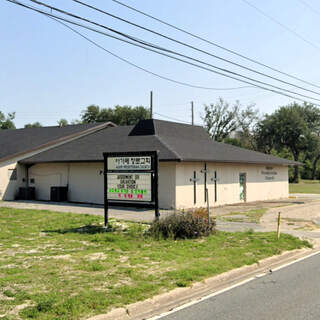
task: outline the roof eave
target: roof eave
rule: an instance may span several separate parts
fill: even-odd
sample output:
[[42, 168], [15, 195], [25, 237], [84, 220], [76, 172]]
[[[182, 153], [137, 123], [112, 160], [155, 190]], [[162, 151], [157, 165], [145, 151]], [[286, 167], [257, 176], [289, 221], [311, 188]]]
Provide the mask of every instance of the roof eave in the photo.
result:
[[113, 123], [111, 122], [107, 122], [102, 124], [101, 124], [83, 131], [54, 140], [36, 147], [25, 150], [26, 151], [16, 153], [6, 157], [0, 158], [0, 162], [8, 161], [9, 160], [18, 157], [20, 157], [31, 152], [34, 152], [48, 147], [53, 146], [59, 143], [67, 142], [71, 139], [83, 136], [100, 130], [110, 126], [113, 127], [117, 126]]

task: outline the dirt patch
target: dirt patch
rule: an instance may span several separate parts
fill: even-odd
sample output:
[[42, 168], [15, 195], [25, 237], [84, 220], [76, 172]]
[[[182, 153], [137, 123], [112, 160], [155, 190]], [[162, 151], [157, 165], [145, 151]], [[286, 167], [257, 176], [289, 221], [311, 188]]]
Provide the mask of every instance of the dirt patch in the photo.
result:
[[101, 252], [96, 252], [98, 253], [94, 253], [86, 256], [87, 259], [91, 261], [101, 260], [105, 260], [107, 259], [107, 255], [105, 253]]

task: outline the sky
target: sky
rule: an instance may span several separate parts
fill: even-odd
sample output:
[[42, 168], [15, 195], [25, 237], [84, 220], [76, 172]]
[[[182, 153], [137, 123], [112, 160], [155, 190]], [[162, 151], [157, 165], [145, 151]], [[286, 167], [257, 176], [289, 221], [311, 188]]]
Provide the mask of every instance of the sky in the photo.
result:
[[[104, 36], [76, 27], [79, 31], [108, 50], [142, 67], [166, 77], [198, 86], [211, 87], [219, 90], [208, 90], [186, 87], [156, 77], [133, 67], [105, 52], [58, 23], [42, 15], [17, 6], [4, 0], [0, 0], [0, 112], [16, 112], [15, 125], [20, 128], [27, 123], [38, 121], [43, 125], [56, 125], [59, 119], [65, 118], [69, 121], [80, 118], [81, 111], [93, 103], [102, 107], [112, 107], [116, 105], [149, 106], [149, 93], [153, 90], [155, 118], [177, 120], [184, 122], [191, 122], [190, 102], [194, 101], [196, 123], [201, 124], [204, 104], [214, 103], [221, 97], [232, 104], [238, 100], [244, 105], [255, 103], [261, 114], [271, 113], [280, 106], [293, 102], [293, 99], [254, 87], [231, 90], [223, 90], [245, 86], [246, 84], [157, 55]], [[267, 18], [242, 0], [152, 0], [121, 0], [128, 4], [186, 30], [285, 72], [297, 76], [320, 86], [319, 58], [320, 54], [320, 3], [315, 0], [247, 0], [273, 18], [281, 22], [282, 26]], [[129, 34], [166, 47], [230, 70], [295, 91], [294, 88], [252, 73], [166, 40], [84, 7], [69, 0], [42, 0], [45, 2]], [[208, 44], [202, 42], [129, 10], [109, 0], [83, 0], [92, 5], [222, 57], [313, 90], [317, 89], [256, 65]], [[20, 0], [28, 4], [35, 5], [27, 0]], [[295, 32], [288, 31], [286, 27]]]

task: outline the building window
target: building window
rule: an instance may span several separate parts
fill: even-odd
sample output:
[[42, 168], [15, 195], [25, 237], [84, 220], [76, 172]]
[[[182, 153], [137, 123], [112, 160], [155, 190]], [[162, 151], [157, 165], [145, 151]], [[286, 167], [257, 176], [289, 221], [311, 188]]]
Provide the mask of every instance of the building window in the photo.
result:
[[16, 181], [17, 179], [17, 169], [8, 169], [8, 174], [10, 181]]

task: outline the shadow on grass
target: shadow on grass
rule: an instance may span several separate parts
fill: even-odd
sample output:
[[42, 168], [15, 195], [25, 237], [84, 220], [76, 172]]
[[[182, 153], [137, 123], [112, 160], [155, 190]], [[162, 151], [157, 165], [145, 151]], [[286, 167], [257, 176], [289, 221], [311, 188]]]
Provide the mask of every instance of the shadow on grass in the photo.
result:
[[71, 233], [90, 234], [96, 234], [110, 232], [115, 231], [109, 225], [108, 227], [93, 225], [88, 225], [77, 228], [62, 229], [50, 230], [45, 230], [42, 232], [49, 233], [55, 233], [64, 234]]

